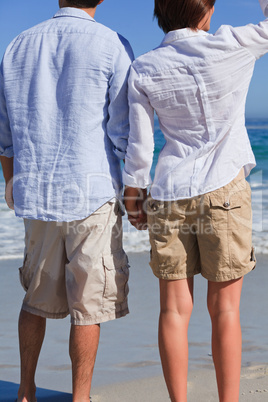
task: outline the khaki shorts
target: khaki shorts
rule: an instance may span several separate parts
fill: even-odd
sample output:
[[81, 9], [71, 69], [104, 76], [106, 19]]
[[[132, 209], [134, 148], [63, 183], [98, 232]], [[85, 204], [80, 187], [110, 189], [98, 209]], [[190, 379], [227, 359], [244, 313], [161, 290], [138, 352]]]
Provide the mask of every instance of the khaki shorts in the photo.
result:
[[217, 190], [195, 198], [175, 201], [159, 201], [149, 198], [148, 203], [148, 219], [151, 249], [151, 267], [155, 275], [159, 278], [173, 280], [189, 278], [200, 273], [208, 280], [216, 282], [228, 281], [239, 278], [255, 268], [256, 262], [252, 245], [252, 224], [251, 193], [250, 186], [241, 173], [229, 184]]
[[76, 325], [92, 325], [124, 316], [128, 313], [128, 305], [127, 301], [129, 268], [127, 257], [122, 247], [122, 218], [118, 203], [108, 202], [88, 218], [72, 222], [48, 222], [33, 220], [25, 220], [25, 257], [23, 266], [20, 270], [20, 277], [22, 285], [26, 291], [22, 308], [30, 313], [48, 318], [63, 318], [69, 314], [71, 315], [71, 322]]

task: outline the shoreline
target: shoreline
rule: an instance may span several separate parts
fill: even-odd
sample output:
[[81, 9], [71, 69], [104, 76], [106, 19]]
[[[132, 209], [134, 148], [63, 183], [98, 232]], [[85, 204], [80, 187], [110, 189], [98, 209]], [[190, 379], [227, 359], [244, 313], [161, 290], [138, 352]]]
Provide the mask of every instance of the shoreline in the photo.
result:
[[[93, 402], [166, 402], [170, 401], [163, 376], [156, 376], [132, 381], [116, 383], [99, 387], [92, 387], [91, 397]], [[266, 402], [268, 395], [268, 364], [247, 367], [242, 368], [241, 374], [240, 393], [240, 401], [247, 402]], [[188, 377], [188, 402], [194, 402], [198, 401], [213, 402], [218, 401], [216, 382], [214, 370], [206, 368], [197, 370], [190, 370]], [[37, 388], [37, 398], [38, 402], [72, 402], [72, 394], [43, 388]], [[18, 384], [0, 381], [0, 388], [1, 392], [0, 397], [0, 402], [14, 402], [18, 388]]]
[[[93, 388], [92, 396], [93, 402], [134, 402], [138, 401], [145, 402], [159, 402], [170, 401], [163, 376], [151, 377], [135, 381], [115, 384], [108, 386]], [[246, 367], [242, 368], [241, 375], [240, 396], [240, 400], [244, 402], [256, 402], [254, 401], [265, 402], [268, 398], [268, 364]], [[188, 402], [194, 402], [199, 401], [214, 402], [218, 400], [216, 381], [215, 374], [213, 369], [203, 368], [205, 369], [193, 370], [189, 371], [188, 378]]]

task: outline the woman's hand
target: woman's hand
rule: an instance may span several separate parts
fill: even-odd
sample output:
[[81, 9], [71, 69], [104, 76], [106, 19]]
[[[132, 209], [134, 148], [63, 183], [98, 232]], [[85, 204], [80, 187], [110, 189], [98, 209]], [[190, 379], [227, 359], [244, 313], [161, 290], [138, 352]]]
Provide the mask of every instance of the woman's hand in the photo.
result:
[[126, 186], [124, 194], [124, 203], [128, 214], [128, 218], [131, 224], [139, 230], [146, 230], [147, 228], [146, 200], [147, 198], [147, 189], [134, 188]]

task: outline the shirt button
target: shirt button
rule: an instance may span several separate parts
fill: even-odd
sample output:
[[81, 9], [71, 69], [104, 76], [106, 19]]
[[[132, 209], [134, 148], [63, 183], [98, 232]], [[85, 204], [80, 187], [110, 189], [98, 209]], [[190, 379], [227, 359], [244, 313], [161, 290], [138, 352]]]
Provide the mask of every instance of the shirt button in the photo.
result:
[[230, 203], [228, 202], [224, 202], [223, 206], [226, 208], [230, 207]]

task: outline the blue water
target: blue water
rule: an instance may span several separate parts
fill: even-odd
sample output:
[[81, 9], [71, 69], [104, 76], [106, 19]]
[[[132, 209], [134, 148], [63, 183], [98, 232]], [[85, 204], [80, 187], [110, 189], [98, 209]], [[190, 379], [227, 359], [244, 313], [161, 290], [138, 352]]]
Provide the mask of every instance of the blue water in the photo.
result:
[[[258, 253], [263, 253], [268, 254], [268, 119], [256, 120], [247, 120], [246, 124], [251, 144], [257, 161], [257, 165], [252, 171], [248, 179], [252, 189], [253, 221], [253, 236], [254, 244]], [[21, 258], [23, 254], [24, 243], [23, 245], [24, 231], [23, 224], [21, 219], [15, 218], [14, 213], [6, 207], [4, 199], [4, 181], [1, 168], [0, 169], [0, 211], [1, 215], [0, 238], [0, 259]], [[124, 222], [124, 246], [127, 252], [140, 252], [149, 250], [149, 242], [147, 232], [138, 232], [131, 226], [125, 217]], [[159, 127], [157, 119], [155, 125], [155, 151], [152, 169], [152, 176], [153, 178], [158, 156], [165, 143], [164, 137]]]
[[253, 151], [257, 162], [257, 165], [255, 169], [253, 169], [252, 174], [253, 174], [257, 171], [262, 171], [265, 178], [267, 182], [268, 176], [268, 120], [247, 120], [247, 127], [248, 133]]

